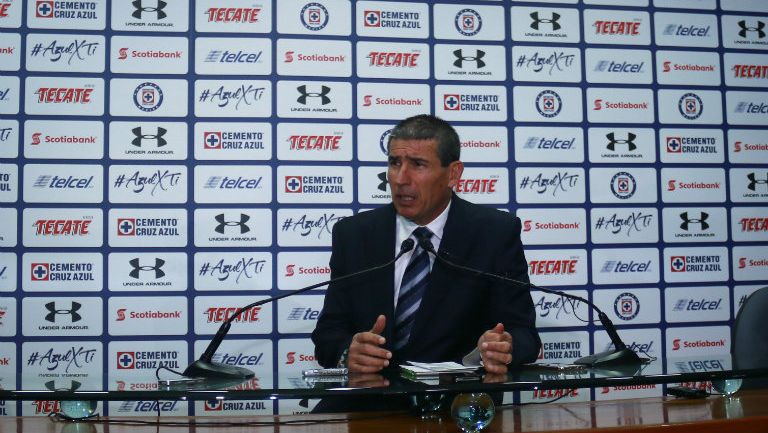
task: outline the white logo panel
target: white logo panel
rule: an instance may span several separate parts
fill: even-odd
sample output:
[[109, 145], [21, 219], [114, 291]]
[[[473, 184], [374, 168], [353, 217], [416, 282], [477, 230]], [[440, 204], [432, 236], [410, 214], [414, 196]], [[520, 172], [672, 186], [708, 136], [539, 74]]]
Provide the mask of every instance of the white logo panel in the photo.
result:
[[729, 290], [727, 286], [704, 286], [700, 287], [669, 287], [665, 289], [665, 320], [671, 323], [725, 321], [729, 320], [731, 312]]
[[272, 286], [272, 255], [268, 253], [261, 253], [207, 252], [197, 252], [194, 257], [194, 279], [195, 289], [199, 291], [244, 290], [270, 290]]
[[592, 279], [595, 284], [606, 285], [654, 283], [660, 282], [660, 271], [658, 261], [659, 256], [657, 248], [625, 248], [621, 249], [592, 249]]
[[422, 3], [399, 2], [357, 1], [356, 6], [356, 21], [357, 35], [368, 37], [425, 39], [429, 37], [429, 15], [428, 4]]
[[279, 166], [277, 170], [277, 198], [279, 203], [351, 203], [353, 198], [354, 181], [351, 167], [309, 166]]
[[359, 161], [387, 163], [388, 154], [387, 147], [389, 136], [394, 125], [362, 124], [357, 125], [356, 141], [357, 145], [357, 157]]
[[653, 123], [655, 111], [653, 92], [649, 89], [600, 88], [587, 88], [588, 121], [595, 123]]
[[515, 127], [514, 132], [515, 154], [515, 162], [546, 162], [579, 163], [584, 161], [584, 150], [585, 146], [583, 129], [576, 127], [550, 127], [545, 130], [539, 127]]
[[[729, 49], [747, 49], [768, 50], [768, 42], [765, 38], [765, 25], [768, 20], [768, 16], [744, 16], [722, 15], [721, 20], [723, 39], [723, 47]], [[754, 12], [753, 8], [750, 12]]]
[[504, 167], [466, 167], [453, 190], [461, 197], [473, 203], [486, 204], [505, 204], [509, 203], [509, 176], [508, 169]]
[[64, 293], [70, 291], [86, 291], [90, 292], [101, 291], [104, 271], [102, 256], [98, 253], [48, 253], [24, 253], [22, 257], [22, 287], [25, 292], [55, 292]]
[[724, 242], [728, 241], [727, 228], [727, 216], [725, 208], [710, 208], [688, 207], [686, 208], [664, 208], [662, 212], [663, 222], [663, 238], [666, 243], [683, 242]]
[[[265, 297], [241, 296], [196, 296], [194, 300], [194, 329], [196, 335], [206, 335], [215, 334], [223, 322], [233, 316], [240, 308], [253, 302], [265, 299]], [[268, 303], [262, 306], [253, 307], [243, 312], [233, 320], [229, 335], [253, 334], [270, 334], [272, 330], [272, 304]]]
[[285, 76], [315, 76], [350, 77], [352, 72], [352, 52], [351, 43], [347, 41], [332, 41], [292, 39], [278, 39], [276, 48], [277, 68], [277, 74]]
[[658, 210], [654, 208], [594, 208], [590, 209], [591, 229], [591, 241], [596, 244], [620, 244], [643, 243], [654, 243], [658, 242], [659, 225]]
[[23, 245], [27, 247], [101, 247], [103, 238], [103, 215], [101, 209], [25, 208], [23, 212]]
[[[719, 86], [721, 82], [720, 75], [720, 60], [717, 53], [681, 51], [668, 51], [658, 50], [656, 54], [656, 76], [659, 84], [689, 86], [687, 85]], [[726, 84], [728, 76], [726, 72]]]
[[195, 246], [202, 247], [268, 247], [272, 245], [272, 211], [268, 209], [234, 208], [228, 209], [196, 209], [194, 213], [195, 230], [194, 235]]
[[461, 159], [465, 162], [476, 162], [503, 163], [507, 161], [508, 157], [508, 149], [507, 128], [503, 126], [457, 126], [455, 128], [461, 140]]
[[511, 11], [511, 36], [514, 41], [561, 43], [577, 43], [581, 41], [579, 11], [575, 9], [530, 7], [520, 6], [512, 6]]
[[585, 42], [593, 44], [643, 45], [650, 45], [651, 38], [650, 31], [650, 15], [646, 12], [627, 10], [623, 11], [617, 10], [606, 10], [586, 9], [584, 13]]
[[672, 129], [664, 128], [659, 130], [659, 148], [660, 158], [663, 163], [684, 163], [688, 164], [705, 163], [724, 163], [724, 139], [722, 130], [718, 129]]
[[352, 215], [351, 209], [281, 209], [277, 211], [278, 245], [282, 247], [296, 246], [301, 247], [329, 247], [331, 243], [331, 236], [333, 225], [341, 219]]
[[768, 126], [768, 92], [758, 92], [726, 91], [726, 104], [727, 122], [731, 125], [751, 125]]
[[[0, 292], [12, 292], [16, 290], [18, 282], [17, 267], [17, 257], [16, 253], [0, 253]], [[16, 222], [15, 213], [14, 211], [12, 220], [3, 220], [15, 223]], [[6, 212], [0, 211], [0, 216], [5, 216]], [[10, 323], [6, 323], [6, 325], [10, 325]], [[15, 326], [15, 321], [12, 322]], [[14, 230], [16, 226], [14, 223]]]
[[305, 0], [280, 0], [280, 7], [276, 8], [277, 16], [277, 33], [289, 34], [349, 36], [351, 32], [351, 25], [352, 19], [350, 2], [340, 1], [309, 2]]
[[24, 154], [27, 159], [99, 159], [103, 158], [104, 136], [104, 127], [102, 121], [77, 121], [25, 120], [24, 147]]
[[27, 24], [28, 28], [57, 29], [96, 30], [104, 30], [106, 21], [106, 0], [96, 0], [71, 2], [65, 1], [44, 1], [36, 0], [27, 2]]
[[531, 167], [520, 167], [515, 170], [516, 203], [585, 203], [585, 174], [583, 168], [566, 167], [558, 168], [543, 167], [539, 168]]
[[615, 323], [622, 324], [658, 324], [661, 319], [660, 296], [660, 290], [656, 288], [633, 288], [631, 289], [610, 289], [594, 290], [593, 295], [595, 305], [607, 314]]
[[246, 3], [236, 0], [197, 0], [195, 7], [195, 30], [199, 32], [238, 33], [269, 33], [272, 29], [272, 1]]
[[103, 199], [103, 169], [102, 165], [38, 164], [26, 164], [24, 172], [24, 201], [28, 203], [101, 203]]
[[254, 122], [223, 122], [219, 123], [197, 122], [194, 127], [195, 141], [194, 145], [195, 159], [200, 160], [269, 160], [272, 156], [272, 129], [270, 123]]
[[650, 128], [588, 128], [589, 158], [590, 162], [607, 163], [652, 163], [656, 161], [656, 154], [655, 131]]
[[110, 92], [109, 111], [111, 116], [166, 117], [185, 117], [187, 113], [187, 101], [188, 87], [187, 80], [165, 79], [111, 79], [110, 84]]
[[19, 141], [19, 121], [12, 119], [0, 119], [0, 158], [5, 158], [12, 159], [18, 157]]
[[28, 71], [84, 72], [100, 73], [104, 71], [105, 66], [105, 40], [104, 36], [88, 35], [48, 34], [28, 34], [26, 40], [27, 47], [25, 64]]
[[768, 77], [768, 55], [760, 54], [725, 53], [723, 58], [725, 75], [725, 81], [726, 85], [731, 86], [756, 87], [765, 88]]
[[751, 130], [729, 129], [728, 134], [728, 145], [729, 161], [734, 164], [764, 164], [768, 163], [768, 135], [765, 130]]
[[16, 164], [0, 164], [0, 203], [12, 203], [17, 201], [18, 197], [19, 184], [18, 167]]
[[703, 202], [711, 202], [720, 203], [725, 202], [725, 171], [721, 168], [680, 169], [662, 168], [661, 173], [662, 192], [661, 197], [663, 202], [670, 203]]
[[662, 12], [657, 12], [654, 14], [655, 36], [655, 41], [658, 46], [666, 46], [701, 47], [715, 48], [719, 46], [719, 38], [717, 20], [717, 15], [712, 15]]
[[109, 170], [109, 202], [114, 203], [187, 203], [187, 167], [183, 165], [171, 166], [145, 165], [110, 165]]
[[751, 12], [768, 12], [768, 5], [761, 0], [720, 0], [722, 10], [746, 11]]
[[538, 87], [516, 86], [513, 88], [514, 114], [514, 120], [520, 122], [582, 122], [583, 118], [582, 101], [582, 88], [572, 87]]
[[194, 177], [195, 203], [246, 203], [253, 204], [270, 203], [272, 199], [272, 167], [264, 165], [259, 166], [227, 165], [199, 165], [195, 167]]
[[665, 248], [663, 253], [664, 281], [668, 283], [685, 282], [703, 282], [728, 281], [728, 247], [698, 247], [694, 249], [688, 248]]
[[348, 124], [310, 123], [278, 123], [276, 144], [278, 160], [303, 161], [350, 161], [352, 157], [353, 139], [352, 126]]
[[516, 215], [522, 221], [521, 241], [526, 245], [586, 244], [586, 214], [584, 209], [569, 208], [549, 209], [536, 209], [525, 208], [516, 210]]
[[655, 203], [657, 199], [657, 193], [656, 170], [652, 168], [591, 168], [589, 172], [590, 182], [590, 203]]
[[768, 254], [763, 246], [740, 246], [733, 248], [733, 260], [734, 280], [739, 281], [744, 281], [765, 280], [768, 276]]
[[[489, 45], [450, 45], [436, 44], [434, 54], [435, 78], [439, 80], [454, 80], [458, 79], [472, 81], [503, 81], [507, 78], [505, 48], [501, 46]], [[361, 69], [358, 68], [358, 75]]]
[[[653, 5], [658, 8], [676, 8], [697, 9], [714, 10], [716, 7], [716, 0], [693, 0], [683, 3], [677, 0], [653, 0]], [[723, 0], [721, 3], [728, 1], [729, 0]]]
[[185, 209], [110, 209], [108, 218], [109, 236], [109, 246], [114, 247], [185, 247], [187, 243], [187, 213]]
[[430, 89], [428, 85], [422, 84], [394, 84], [372, 83], [358, 83], [357, 88], [357, 117], [361, 119], [394, 119], [399, 120], [405, 117], [431, 112], [430, 95]]
[[294, 118], [298, 117], [307, 118], [325, 118], [348, 119], [352, 117], [352, 88], [350, 82], [284, 81], [277, 81], [277, 113], [279, 117]]
[[391, 193], [387, 179], [387, 167], [359, 167], [357, 171], [358, 201], [363, 204], [386, 204], [392, 201]]
[[278, 321], [278, 332], [283, 334], [294, 333], [310, 333], [314, 330], [321, 310], [323, 305], [323, 296], [296, 296], [277, 301]]
[[98, 297], [85, 297], [79, 296], [75, 298], [58, 297], [50, 298], [46, 297], [22, 298], [22, 317], [29, 319], [22, 321], [22, 336], [46, 337], [71, 336], [99, 336], [103, 334], [102, 323], [102, 299]]
[[[100, 78], [54, 77], [27, 77], [25, 81], [25, 113], [33, 115], [58, 115], [81, 116], [101, 116], [104, 112], [104, 80]], [[0, 105], [0, 113], [7, 114], [13, 114], [17, 112], [5, 111]]]
[[504, 122], [507, 118], [507, 106], [506, 87], [500, 86], [462, 86], [436, 85], [435, 90], [435, 112], [437, 116], [447, 120], [477, 121], [492, 122], [490, 121]]
[[[18, 77], [12, 76], [0, 76], [0, 89], [2, 92], [0, 95], [0, 114], [16, 114], [19, 112], [20, 90], [20, 81]], [[28, 99], [34, 101], [36, 100], [32, 97], [36, 95], [30, 95], [30, 88], [27, 86]], [[43, 87], [42, 100], [46, 99], [45, 95], [48, 93], [47, 88]], [[32, 107], [33, 112], [38, 107]], [[80, 92], [85, 92], [85, 90], [80, 90]], [[29, 108], [25, 110], [29, 112]], [[34, 114], [30, 112], [29, 114]]]
[[143, 0], [139, 3], [116, 1], [111, 6], [111, 26], [113, 30], [137, 32], [149, 31], [154, 32], [184, 32], [188, 31], [189, 13], [190, 7], [186, 1], [177, 1]]
[[658, 99], [659, 105], [658, 114], [660, 123], [673, 124], [712, 124], [717, 125], [722, 124], [723, 120], [721, 91], [708, 90], [677, 90], [665, 89], [658, 91]]
[[109, 334], [113, 336], [135, 335], [137, 329], [141, 329], [142, 335], [185, 335], [187, 331], [188, 316], [187, 311], [187, 298], [179, 296], [175, 297], [145, 297], [109, 297], [107, 319]]
[[[530, 291], [533, 299], [536, 315], [536, 328], [543, 328], [568, 327], [578, 327], [583, 326], [583, 323], [589, 319], [589, 306], [584, 302], [566, 297], [537, 291], [535, 289]], [[567, 293], [585, 298], [588, 296], [586, 290], [569, 290]]]
[[729, 170], [730, 189], [730, 200], [733, 202], [765, 202], [768, 197], [768, 169], [762, 168], [743, 168], [738, 169], [734, 168]]
[[732, 207], [731, 211], [732, 237], [734, 241], [741, 242], [761, 242], [768, 241], [768, 207]]
[[187, 255], [183, 253], [171, 253], [167, 252], [147, 253], [110, 253], [108, 257], [109, 279], [109, 290], [119, 292], [146, 291], [187, 291]]
[[709, 326], [707, 327], [671, 327], [666, 329], [666, 352], [669, 357], [687, 357], [699, 355], [703, 356], [724, 355], [729, 355], [731, 347], [731, 328], [728, 326]]
[[504, 9], [500, 6], [477, 6], [441, 4], [434, 4], [433, 9], [433, 17], [434, 25], [433, 34], [435, 39], [474, 40], [483, 40], [500, 41], [504, 40]]
[[188, 70], [189, 56], [189, 40], [185, 37], [166, 37], [112, 36], [111, 41], [110, 67], [112, 73], [141, 74], [186, 74]]
[[271, 61], [272, 57], [272, 47], [271, 40], [266, 38], [252, 38], [195, 38], [195, 73], [206, 75], [269, 75], [272, 71]]
[[[429, 79], [429, 72], [430, 48], [428, 44], [419, 44], [384, 42], [375, 42], [359, 41], [356, 46], [357, 61], [356, 66], [357, 76], [365, 78], [410, 79]], [[435, 60], [447, 57], [441, 57], [441, 52], [436, 51]], [[443, 51], [443, 55], [448, 56], [447, 52]]]
[[530, 280], [534, 284], [546, 287], [556, 285], [583, 285], [587, 283], [587, 254], [586, 250], [580, 249], [572, 249], [570, 250], [526, 250], [526, 256], [528, 263]]
[[591, 83], [642, 84], [649, 84], [653, 81], [651, 52], [646, 50], [593, 49], [588, 47], [585, 52], [585, 62], [587, 81]]
[[[330, 269], [329, 265], [330, 257], [330, 252], [321, 251], [319, 252], [279, 252], [277, 262], [277, 282], [279, 290], [295, 290], [330, 279]], [[325, 290], [324, 286], [314, 290]]]
[[250, 80], [246, 81], [230, 80], [196, 80], [195, 85], [195, 115], [199, 117], [271, 117], [272, 111], [271, 103], [272, 97], [271, 81], [261, 80]]
[[511, 53], [511, 60], [513, 77], [515, 81], [554, 82], [581, 82], [581, 52], [578, 48], [538, 46], [525, 46], [513, 45]]
[[182, 160], [187, 158], [187, 149], [188, 139], [187, 124], [183, 122], [109, 122], [109, 155], [111, 159], [124, 160]]

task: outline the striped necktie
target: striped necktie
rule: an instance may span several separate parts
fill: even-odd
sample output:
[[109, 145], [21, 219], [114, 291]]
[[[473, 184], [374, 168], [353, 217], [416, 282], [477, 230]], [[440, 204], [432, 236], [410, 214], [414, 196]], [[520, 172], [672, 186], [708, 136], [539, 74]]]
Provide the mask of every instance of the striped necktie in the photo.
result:
[[[395, 350], [401, 349], [408, 342], [415, 317], [428, 284], [430, 268], [430, 263], [428, 253], [417, 245], [406, 268], [401, 282], [395, 314], [394, 345]], [[433, 235], [426, 227], [419, 227], [412, 232], [416, 239], [429, 238]]]

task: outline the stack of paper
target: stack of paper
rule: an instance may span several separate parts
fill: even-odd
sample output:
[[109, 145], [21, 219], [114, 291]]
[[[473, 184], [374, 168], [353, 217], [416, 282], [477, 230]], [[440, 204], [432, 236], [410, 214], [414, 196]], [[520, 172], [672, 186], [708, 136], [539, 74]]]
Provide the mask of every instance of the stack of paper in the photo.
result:
[[421, 378], [436, 377], [440, 374], [451, 373], [470, 373], [476, 371], [481, 365], [471, 366], [465, 366], [454, 362], [424, 363], [411, 361], [407, 361], [407, 364], [401, 364], [400, 367], [404, 377]]

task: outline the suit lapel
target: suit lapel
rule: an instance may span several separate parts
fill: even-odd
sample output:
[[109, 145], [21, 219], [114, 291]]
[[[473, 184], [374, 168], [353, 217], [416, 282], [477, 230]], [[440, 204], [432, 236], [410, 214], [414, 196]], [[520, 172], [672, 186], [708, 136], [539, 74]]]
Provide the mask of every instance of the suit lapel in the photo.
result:
[[[363, 254], [366, 258], [363, 264], [363, 268], [379, 265], [388, 261], [394, 257], [395, 245], [395, 214], [394, 207], [390, 204], [382, 209], [370, 211], [377, 213], [375, 218], [370, 219], [371, 225], [366, 228], [366, 237], [362, 242], [364, 246]], [[366, 296], [370, 295], [369, 305], [374, 315], [383, 314], [387, 317], [384, 336], [389, 342], [394, 322], [394, 274], [393, 267], [391, 266], [381, 271], [374, 273], [365, 282], [368, 288], [365, 292]]]

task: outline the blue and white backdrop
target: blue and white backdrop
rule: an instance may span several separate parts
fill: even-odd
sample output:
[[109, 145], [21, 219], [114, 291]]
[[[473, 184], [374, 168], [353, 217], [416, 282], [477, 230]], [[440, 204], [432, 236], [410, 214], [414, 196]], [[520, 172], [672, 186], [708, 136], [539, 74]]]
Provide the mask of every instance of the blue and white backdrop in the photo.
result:
[[[0, 387], [65, 389], [101, 386], [131, 390], [155, 389], [154, 370], [159, 364], [179, 369], [198, 356], [221, 322], [240, 305], [327, 279], [331, 226], [341, 218], [387, 203], [385, 144], [389, 129], [401, 118], [428, 111], [453, 122], [461, 133], [466, 171], [456, 191], [468, 200], [515, 212], [522, 220], [531, 281], [588, 297], [609, 314], [630, 346], [653, 357], [703, 356], [702, 365], [717, 367], [716, 355], [728, 353], [733, 316], [747, 295], [768, 282], [768, 27], [768, 2], [757, 0], [588, 0], [396, 2], [392, 1], [278, 0], [0, 0]], [[216, 360], [250, 368], [258, 374], [246, 387], [283, 387], [277, 372], [296, 372], [315, 365], [309, 336], [322, 305], [323, 289], [250, 311], [235, 323]], [[607, 347], [608, 340], [584, 305], [533, 292], [544, 345], [541, 360], [565, 362]], [[308, 410], [312, 401], [160, 403], [166, 414], [289, 413]], [[567, 399], [613, 398], [662, 394], [662, 387], [579, 389]], [[0, 402], [2, 415], [45, 414], [56, 408], [55, 402]], [[101, 414], [127, 415], [154, 411], [155, 402], [117, 402], [101, 405]], [[518, 401], [544, 400], [558, 391], [508, 395]]]

